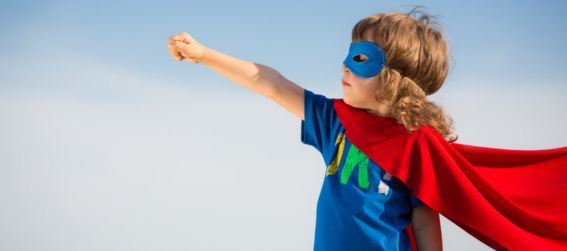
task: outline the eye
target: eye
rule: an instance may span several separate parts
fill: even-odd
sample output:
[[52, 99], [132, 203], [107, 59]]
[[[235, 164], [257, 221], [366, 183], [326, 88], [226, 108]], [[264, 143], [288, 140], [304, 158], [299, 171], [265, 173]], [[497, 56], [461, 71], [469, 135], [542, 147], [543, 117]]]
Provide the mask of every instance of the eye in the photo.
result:
[[353, 59], [354, 61], [359, 62], [363, 62], [367, 60], [368, 58], [363, 54], [359, 54], [353, 57]]

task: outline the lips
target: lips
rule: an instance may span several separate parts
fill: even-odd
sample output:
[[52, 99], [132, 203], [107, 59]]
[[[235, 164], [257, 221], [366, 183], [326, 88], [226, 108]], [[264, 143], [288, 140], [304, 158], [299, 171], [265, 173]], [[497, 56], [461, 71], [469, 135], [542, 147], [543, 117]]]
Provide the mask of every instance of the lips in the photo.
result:
[[347, 81], [342, 80], [342, 85], [345, 86], [349, 86], [351, 85], [346, 82]]

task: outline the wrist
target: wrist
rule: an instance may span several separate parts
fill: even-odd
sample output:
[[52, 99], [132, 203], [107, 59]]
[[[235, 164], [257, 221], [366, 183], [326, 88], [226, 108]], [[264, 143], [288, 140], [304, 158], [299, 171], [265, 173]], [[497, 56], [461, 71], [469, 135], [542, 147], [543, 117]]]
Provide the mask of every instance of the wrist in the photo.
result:
[[212, 50], [210, 48], [203, 46], [203, 48], [200, 54], [197, 58], [197, 61], [200, 62], [204, 63], [209, 57], [209, 55], [211, 55]]

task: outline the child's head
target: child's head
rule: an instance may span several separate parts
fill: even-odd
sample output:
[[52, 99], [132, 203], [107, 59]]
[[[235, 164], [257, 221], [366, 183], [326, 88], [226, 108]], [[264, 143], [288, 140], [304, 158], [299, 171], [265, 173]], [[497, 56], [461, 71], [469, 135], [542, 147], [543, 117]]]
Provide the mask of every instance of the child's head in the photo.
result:
[[[430, 16], [414, 10], [407, 14], [394, 12], [372, 15], [360, 20], [354, 27], [352, 31], [352, 42], [369, 41], [379, 46], [385, 56], [385, 62], [383, 67], [375, 76], [367, 77], [353, 74], [343, 63], [344, 76], [342, 80], [349, 85], [343, 85], [344, 101], [351, 105], [382, 116], [394, 118], [411, 132], [422, 125], [428, 125], [434, 128], [441, 134], [447, 138], [452, 132], [452, 120], [446, 115], [442, 109], [426, 99], [426, 96], [435, 93], [443, 84], [448, 72], [448, 48], [445, 36], [440, 30], [433, 26]], [[354, 61], [364, 61], [369, 59], [368, 55], [360, 54], [353, 58]], [[418, 17], [413, 17], [413, 14], [422, 14]], [[377, 56], [370, 55], [371, 60]]]

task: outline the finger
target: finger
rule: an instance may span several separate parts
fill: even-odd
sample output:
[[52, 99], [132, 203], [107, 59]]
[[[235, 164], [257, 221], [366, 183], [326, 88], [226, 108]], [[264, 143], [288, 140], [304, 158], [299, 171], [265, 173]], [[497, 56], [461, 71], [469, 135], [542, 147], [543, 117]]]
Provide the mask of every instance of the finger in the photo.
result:
[[175, 46], [175, 42], [183, 42], [181, 38], [178, 36], [171, 36], [168, 40], [168, 44], [173, 46], [174, 44]]
[[168, 43], [173, 43], [171, 42], [179, 41], [179, 35], [175, 35], [171, 36], [167, 39]]
[[169, 37], [168, 45], [168, 49], [173, 58], [179, 61], [183, 60], [185, 58], [179, 50], [179, 48], [180, 47], [176, 46], [176, 42], [180, 42], [182, 41], [181, 34], [183, 33], [180, 33]]
[[174, 59], [179, 61], [183, 59], [185, 57], [183, 57], [172, 43], [169, 43], [168, 46], [168, 50], [171, 55]]
[[183, 57], [177, 48], [174, 44], [168, 44], [167, 47], [167, 49], [173, 58], [174, 57], [175, 59], [179, 59]]
[[181, 32], [183, 33], [180, 33], [178, 37], [180, 40], [181, 41], [187, 43], [192, 43], [194, 40], [192, 36], [186, 32]]
[[181, 56], [181, 57], [189, 59], [190, 58], [189, 55], [184, 54], [187, 53], [189, 48], [188, 47], [189, 45], [183, 42], [177, 41], [176, 41], [173, 46], [176, 50]]
[[182, 41], [182, 33], [180, 33], [170, 36], [170, 40], [178, 41]]
[[182, 41], [181, 33], [175, 35], [173, 35], [169, 37], [168, 41]]

